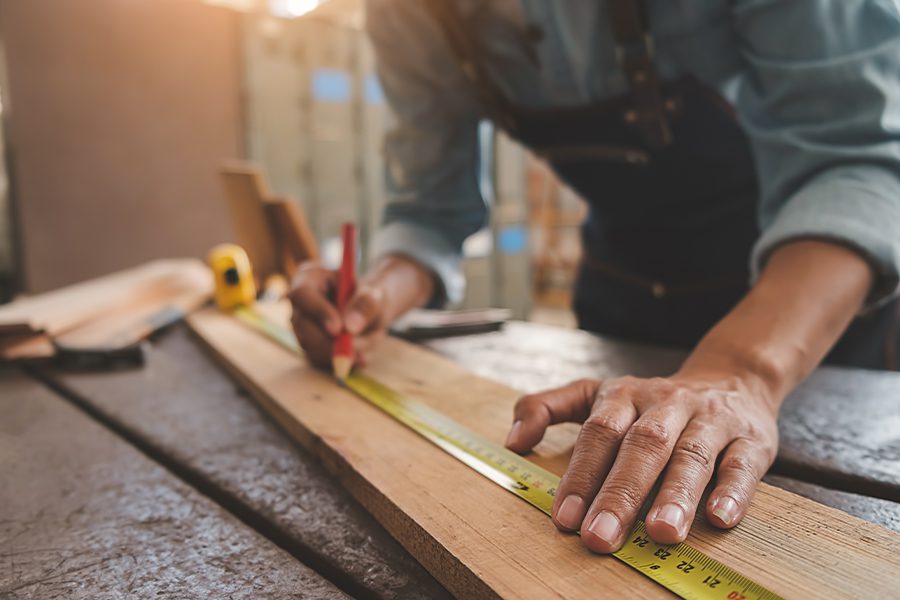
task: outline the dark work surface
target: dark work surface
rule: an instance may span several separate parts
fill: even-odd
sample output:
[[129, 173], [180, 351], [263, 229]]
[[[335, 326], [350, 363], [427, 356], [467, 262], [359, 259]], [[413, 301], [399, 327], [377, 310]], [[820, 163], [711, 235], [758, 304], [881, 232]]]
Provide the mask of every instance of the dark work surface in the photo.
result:
[[[900, 502], [900, 373], [824, 367], [818, 370], [785, 401], [780, 418], [780, 449], [775, 471], [833, 488]], [[502, 332], [431, 341], [424, 344], [478, 374], [527, 393], [564, 384], [578, 378], [619, 376], [627, 374], [638, 376], [661, 376], [674, 372], [685, 356], [685, 352], [645, 346], [602, 338], [584, 332], [529, 323], [511, 322]]]
[[208, 358], [184, 327], [177, 327], [159, 338], [148, 350], [144, 368], [105, 373], [39, 372], [55, 387], [140, 446], [153, 456], [349, 593], [359, 597], [386, 598], [449, 598], [448, 593], [367, 513], [325, 471], [314, 458], [296, 444], [247, 397], [242, 395], [225, 373]]
[[0, 598], [196, 597], [201, 598], [332, 598], [344, 596], [334, 586], [211, 501], [41, 385], [16, 372], [0, 373]]
[[[242, 395], [224, 372], [207, 357], [185, 329], [178, 326], [152, 344], [144, 368], [108, 373], [79, 374], [48, 370], [34, 372], [62, 394], [114, 430], [294, 556], [353, 596], [388, 598], [445, 598], [449, 594], [326, 474], [313, 457], [294, 444], [249, 398]], [[534, 391], [586, 376], [609, 376], [627, 373], [645, 376], [670, 374], [680, 363], [683, 353], [600, 339], [587, 333], [525, 323], [511, 323], [504, 332], [432, 341], [426, 345], [474, 371], [524, 391]], [[783, 423], [783, 450], [796, 447], [806, 462], [798, 475], [812, 483], [770, 475], [768, 481], [857, 516], [897, 530], [900, 519], [900, 504], [820, 487], [822, 470], [811, 467], [820, 439], [797, 435]], [[880, 395], [889, 395], [898, 376], [851, 372], [858, 379], [855, 387], [882, 385]], [[817, 393], [815, 387], [801, 391], [800, 401]], [[865, 415], [857, 415], [860, 431], [865, 431]], [[825, 390], [837, 390], [837, 384], [824, 380]], [[836, 393], [821, 395], [836, 403]], [[856, 472], [838, 462], [848, 475]], [[790, 399], [785, 414], [796, 401]], [[872, 384], [869, 375], [882, 383]]]
[[778, 467], [785, 474], [822, 483], [831, 487], [900, 502], [900, 374], [850, 369], [822, 368], [797, 389], [784, 404], [780, 419], [781, 444]]

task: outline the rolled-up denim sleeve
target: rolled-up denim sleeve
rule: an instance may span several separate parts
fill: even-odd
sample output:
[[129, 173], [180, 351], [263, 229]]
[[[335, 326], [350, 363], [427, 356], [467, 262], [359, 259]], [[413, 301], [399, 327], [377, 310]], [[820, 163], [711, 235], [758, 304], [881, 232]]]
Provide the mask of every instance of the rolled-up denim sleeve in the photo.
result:
[[867, 305], [875, 305], [895, 295], [900, 281], [900, 6], [892, 0], [738, 0], [733, 7], [734, 24], [748, 69], [737, 102], [738, 113], [753, 145], [761, 189], [760, 218], [762, 234], [754, 249], [751, 266], [756, 277], [775, 248], [797, 239], [819, 239], [843, 245], [860, 253], [872, 266], [877, 277]]
[[371, 255], [375, 258], [389, 254], [407, 255], [430, 268], [444, 287], [433, 302], [462, 300], [465, 282], [461, 269], [462, 244], [467, 237], [483, 227], [487, 219], [487, 209], [478, 184], [478, 124], [480, 111], [437, 25], [419, 0], [368, 0], [367, 5], [367, 29], [376, 54], [378, 75], [392, 113], [392, 121], [385, 138], [385, 176], [388, 198], [381, 228], [374, 237]]

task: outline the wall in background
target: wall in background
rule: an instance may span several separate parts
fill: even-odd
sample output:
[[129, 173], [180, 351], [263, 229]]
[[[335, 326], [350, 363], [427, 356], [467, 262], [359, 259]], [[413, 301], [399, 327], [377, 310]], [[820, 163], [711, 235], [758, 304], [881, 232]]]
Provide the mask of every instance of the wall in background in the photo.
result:
[[28, 292], [38, 292], [163, 256], [203, 256], [210, 246], [232, 236], [216, 171], [222, 159], [242, 156], [240, 16], [226, 9], [183, 0], [56, 0], [52, 2], [0, 0], [0, 28], [7, 64], [9, 111], [7, 139], [11, 142], [14, 190], [21, 245], [22, 280]]
[[[248, 152], [250, 159], [262, 167], [273, 190], [296, 201], [307, 216], [322, 247], [324, 260], [339, 259], [339, 235], [341, 222], [352, 220], [361, 226], [362, 249], [366, 248], [373, 224], [379, 220], [383, 198], [381, 144], [384, 103], [371, 70], [373, 59], [364, 34], [338, 15], [321, 15], [320, 11], [295, 20], [279, 19], [263, 14], [248, 14], [244, 20], [244, 57]], [[345, 2], [345, 10], [351, 13], [362, 8]]]
[[[364, 247], [380, 224], [385, 202], [383, 140], [390, 114], [375, 73], [375, 57], [367, 38], [349, 16], [362, 9], [359, 2], [346, 0], [327, 4], [332, 14], [313, 13], [297, 20], [284, 20], [261, 14], [249, 14], [244, 21], [244, 54], [248, 152], [252, 161], [262, 167], [274, 192], [293, 198], [309, 218], [322, 246], [324, 262], [339, 260], [338, 234], [341, 221], [350, 219], [360, 224]], [[472, 237], [465, 246], [464, 269], [469, 283], [463, 307], [503, 306], [512, 309], [515, 316], [524, 318], [530, 310], [531, 284], [525, 151], [517, 144], [488, 128], [482, 128], [483, 184], [486, 199], [494, 206], [491, 226]]]
[[4, 132], [4, 123], [6, 115], [3, 110], [3, 105], [7, 101], [6, 94], [7, 90], [5, 62], [2, 42], [0, 38], [0, 303], [8, 301], [13, 293], [14, 266], [12, 217], [9, 194], [9, 180], [7, 171], [6, 150]]

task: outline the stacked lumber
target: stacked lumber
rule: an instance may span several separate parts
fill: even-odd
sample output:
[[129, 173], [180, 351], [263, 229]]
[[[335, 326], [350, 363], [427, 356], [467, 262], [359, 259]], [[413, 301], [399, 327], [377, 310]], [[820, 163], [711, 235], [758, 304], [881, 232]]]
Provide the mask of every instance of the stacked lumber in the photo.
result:
[[220, 174], [238, 243], [247, 253], [253, 266], [257, 289], [269, 288], [267, 282], [274, 276], [291, 277], [302, 262], [319, 258], [318, 244], [304, 214], [293, 200], [275, 195], [270, 191], [259, 168], [251, 164], [240, 161], [230, 161], [221, 168]]
[[[559, 533], [543, 514], [481, 476], [314, 369], [298, 357], [222, 313], [207, 308], [188, 317], [190, 327], [221, 362], [300, 444], [317, 454], [330, 471], [436, 578], [458, 597], [572, 598], [671, 597], [667, 591], [612, 557], [595, 556], [586, 551], [575, 536]], [[727, 533], [713, 528], [699, 514], [687, 543], [787, 598], [892, 598], [900, 587], [900, 535], [763, 483], [743, 523]], [[443, 358], [399, 340], [388, 339], [364, 372], [407, 396], [417, 398], [491, 440], [501, 444], [508, 430], [517, 391], [475, 376]], [[559, 475], [566, 467], [578, 427], [557, 426], [529, 458]]]
[[15, 360], [52, 358], [61, 347], [73, 350], [114, 350], [132, 345], [156, 329], [157, 325], [177, 319], [205, 303], [212, 293], [212, 277], [201, 261], [194, 259], [168, 259], [154, 261], [135, 268], [31, 297], [22, 298], [0, 308], [0, 360]]

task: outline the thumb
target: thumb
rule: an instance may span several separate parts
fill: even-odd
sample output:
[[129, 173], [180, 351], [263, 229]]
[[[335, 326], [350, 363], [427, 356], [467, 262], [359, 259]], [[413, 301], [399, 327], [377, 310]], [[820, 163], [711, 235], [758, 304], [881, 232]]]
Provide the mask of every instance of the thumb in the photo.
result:
[[384, 296], [383, 290], [379, 287], [364, 285], [357, 289], [344, 311], [344, 321], [347, 332], [353, 335], [357, 335], [367, 330], [372, 324], [380, 321], [383, 310]]
[[582, 379], [562, 387], [522, 397], [517, 403], [514, 410], [514, 422], [506, 441], [507, 448], [519, 453], [528, 452], [541, 441], [547, 428], [551, 425], [563, 422], [583, 422], [589, 415], [601, 382], [598, 380]]

